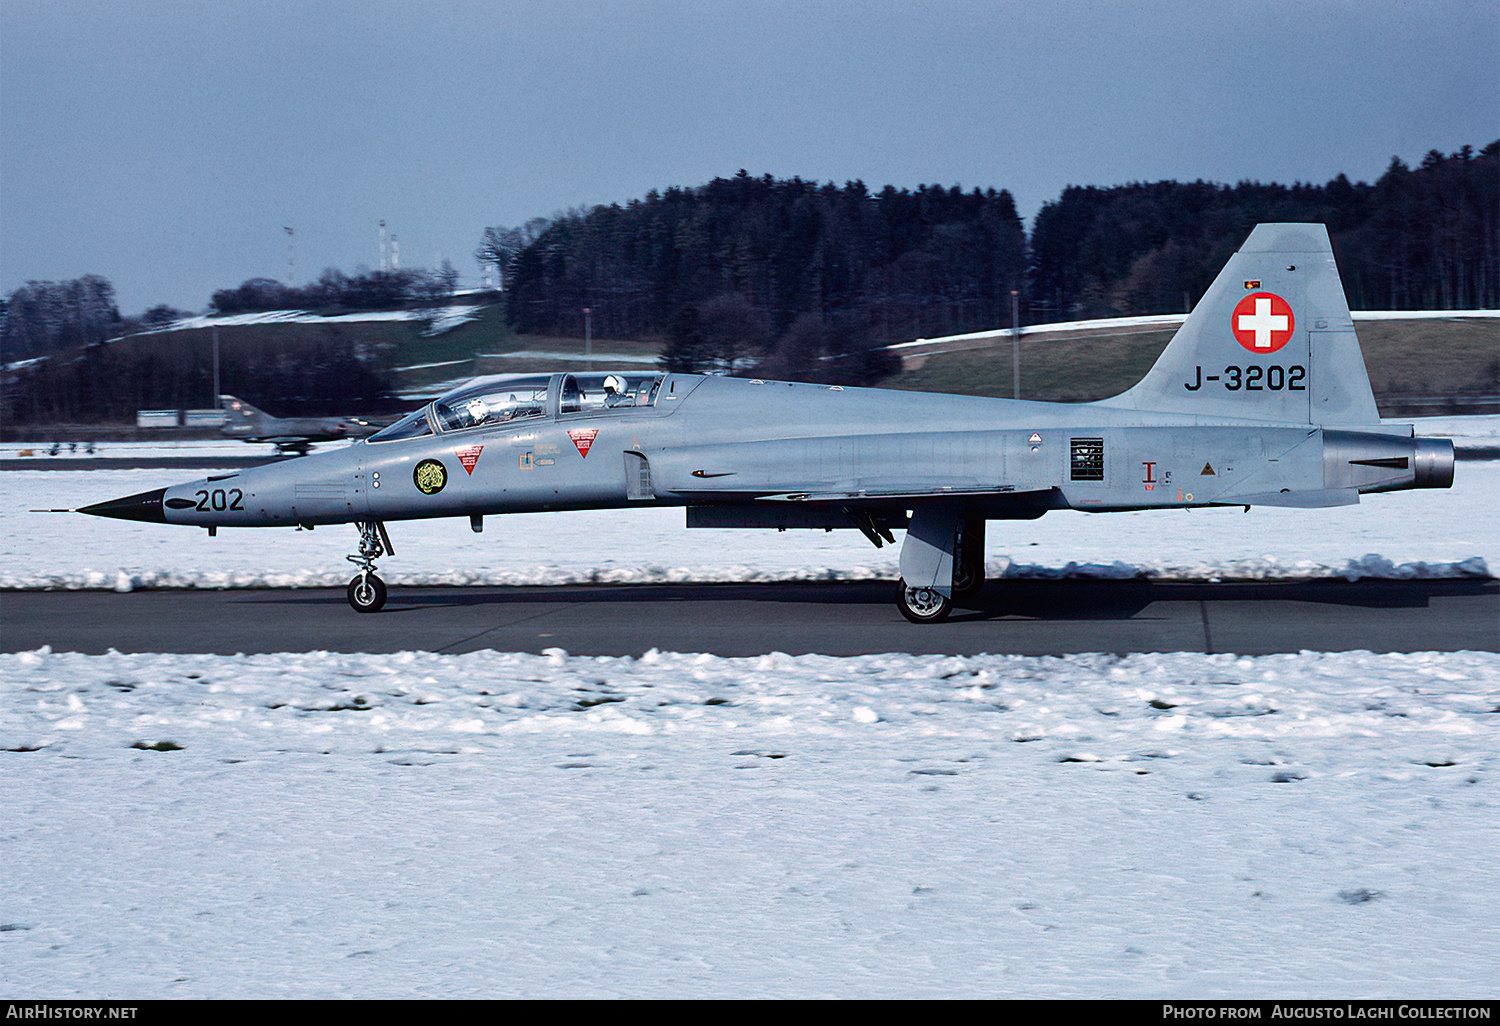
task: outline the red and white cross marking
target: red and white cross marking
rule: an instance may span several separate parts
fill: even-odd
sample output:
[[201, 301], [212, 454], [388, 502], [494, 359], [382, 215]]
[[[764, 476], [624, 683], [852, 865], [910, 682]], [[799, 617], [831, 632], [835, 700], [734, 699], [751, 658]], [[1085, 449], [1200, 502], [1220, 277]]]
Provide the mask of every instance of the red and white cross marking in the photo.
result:
[[1256, 353], [1269, 353], [1277, 351], [1289, 342], [1295, 329], [1295, 318], [1291, 307], [1284, 299], [1274, 293], [1258, 292], [1243, 297], [1235, 307], [1231, 317], [1231, 327], [1235, 338], [1243, 348]]

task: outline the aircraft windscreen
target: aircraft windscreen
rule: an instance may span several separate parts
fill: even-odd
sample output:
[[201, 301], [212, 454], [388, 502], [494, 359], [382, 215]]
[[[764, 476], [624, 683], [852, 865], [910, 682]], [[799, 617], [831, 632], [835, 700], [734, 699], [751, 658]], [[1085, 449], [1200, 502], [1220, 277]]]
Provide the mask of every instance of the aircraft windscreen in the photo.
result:
[[371, 436], [367, 441], [374, 442], [383, 442], [418, 437], [433, 433], [427, 414], [427, 406], [419, 410], [406, 416]]
[[441, 398], [433, 406], [435, 418], [441, 430], [448, 431], [505, 423], [545, 416], [547, 407], [549, 376], [538, 376], [509, 380], [487, 380], [476, 382]]

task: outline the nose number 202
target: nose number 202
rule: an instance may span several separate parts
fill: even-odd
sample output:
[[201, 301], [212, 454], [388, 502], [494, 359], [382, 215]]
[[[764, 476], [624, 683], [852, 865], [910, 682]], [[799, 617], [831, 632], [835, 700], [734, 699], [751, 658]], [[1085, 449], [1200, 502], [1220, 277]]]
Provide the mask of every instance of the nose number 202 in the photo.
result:
[[242, 500], [244, 495], [241, 489], [235, 488], [227, 491], [220, 489], [196, 491], [198, 502], [195, 508], [198, 511], [208, 511], [243, 510]]

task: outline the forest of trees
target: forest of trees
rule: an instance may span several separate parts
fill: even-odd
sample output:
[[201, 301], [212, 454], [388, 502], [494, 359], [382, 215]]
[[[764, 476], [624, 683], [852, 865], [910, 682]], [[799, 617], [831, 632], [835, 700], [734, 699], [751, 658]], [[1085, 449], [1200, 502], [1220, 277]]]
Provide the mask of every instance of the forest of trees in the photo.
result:
[[0, 363], [12, 363], [101, 341], [118, 331], [122, 323], [115, 301], [115, 289], [107, 279], [97, 275], [87, 275], [77, 279], [64, 281], [30, 281], [12, 292], [5, 301], [0, 336]]
[[870, 192], [859, 181], [838, 185], [748, 176], [745, 172], [692, 189], [673, 188], [621, 206], [602, 206], [557, 218], [516, 254], [509, 269], [508, 317], [520, 333], [579, 334], [583, 307], [591, 308], [594, 332], [612, 338], [667, 337], [667, 364], [681, 370], [720, 368], [763, 357], [768, 374], [825, 377], [832, 361], [845, 381], [873, 380], [889, 372], [889, 357], [871, 350], [891, 337], [946, 333], [998, 322], [1009, 303], [1009, 290], [1023, 288], [1026, 269], [1025, 232], [1010, 193], [933, 186]]
[[[53, 422], [101, 423], [133, 421], [137, 409], [202, 407], [212, 404], [212, 370], [206, 329], [142, 334], [188, 315], [181, 311], [157, 305], [138, 318], [122, 318], [115, 305], [113, 285], [104, 277], [90, 275], [67, 282], [29, 282], [5, 299], [0, 332], [0, 425]], [[245, 394], [285, 415], [311, 415], [352, 410], [371, 412], [391, 408], [392, 375], [387, 347], [367, 343], [357, 328], [328, 326], [315, 335], [281, 336], [273, 330], [226, 330], [221, 349], [221, 380], [225, 389]], [[328, 269], [317, 282], [298, 289], [270, 279], [254, 279], [213, 296], [214, 311], [227, 314], [292, 308], [334, 312], [431, 306], [448, 300], [458, 274], [447, 261], [438, 272], [415, 270], [347, 275]], [[128, 344], [109, 344], [128, 335]]]
[[[1028, 239], [1010, 192], [925, 185], [910, 189], [738, 175], [693, 188], [670, 188], [634, 201], [485, 229], [475, 258], [498, 269], [510, 323], [520, 333], [581, 336], [587, 307], [597, 337], [664, 341], [664, 363], [673, 371], [750, 370], [763, 376], [856, 384], [875, 382], [899, 368], [886, 343], [1009, 325], [1011, 292], [1018, 293], [1023, 323], [1189, 310], [1256, 222], [1313, 221], [1328, 224], [1351, 308], [1367, 310], [1500, 308], [1500, 141], [1479, 151], [1431, 152], [1414, 169], [1395, 157], [1376, 183], [1352, 183], [1342, 174], [1326, 184], [1166, 182], [1069, 188], [1039, 211]], [[182, 312], [162, 306], [122, 320], [108, 279], [88, 275], [68, 282], [27, 281], [0, 304], [1, 419], [126, 419], [136, 407], [190, 405], [210, 392], [201, 360], [187, 356], [186, 340], [133, 341], [127, 358], [105, 340], [175, 320]], [[382, 359], [351, 334], [289, 348], [271, 343], [226, 356], [241, 387], [296, 407], [307, 401], [366, 402], [390, 384]], [[345, 274], [332, 268], [304, 288], [259, 278], [213, 293], [212, 308], [222, 314], [293, 308], [327, 312], [437, 305], [452, 294], [458, 274], [446, 260], [440, 269]]]
[[[207, 329], [137, 336], [127, 345], [95, 344], [21, 369], [8, 376], [0, 396], [0, 424], [41, 423], [132, 423], [138, 409], [204, 408], [212, 404], [213, 380]], [[282, 416], [388, 409], [392, 378], [389, 355], [382, 347], [367, 344], [354, 327], [328, 326], [317, 335], [279, 336], [269, 331], [223, 330], [220, 373], [223, 388], [269, 406]]]
[[[114, 286], [98, 274], [65, 281], [29, 281], [4, 301], [0, 335], [0, 363], [11, 363], [57, 352], [68, 351], [146, 329], [159, 328], [190, 314], [165, 306], [155, 306], [137, 318], [122, 318], [116, 306]], [[331, 313], [365, 310], [390, 310], [435, 305], [447, 301], [456, 286], [459, 272], [446, 260], [437, 272], [418, 269], [371, 272], [350, 276], [330, 267], [317, 281], [301, 288], [266, 278], [251, 278], [236, 288], [216, 291], [210, 303], [215, 314], [232, 314], [292, 309]]]
[[1325, 185], [1241, 183], [1235, 186], [1170, 181], [1103, 188], [1069, 187], [1058, 200], [1042, 206], [1031, 234], [1030, 314], [1035, 321], [1182, 311], [1194, 303], [1255, 224], [1264, 221], [1314, 221], [1328, 225], [1351, 309], [1373, 310], [1500, 308], [1500, 141], [1477, 153], [1467, 146], [1449, 156], [1432, 150], [1415, 170], [1395, 158], [1376, 184], [1352, 183], [1342, 174]]
[[511, 323], [520, 332], [579, 335], [586, 306], [597, 334], [619, 338], [666, 337], [668, 363], [679, 370], [721, 367], [760, 357], [765, 374], [829, 376], [828, 360], [844, 359], [846, 381], [879, 374], [879, 359], [848, 358], [889, 342], [1007, 325], [1010, 290], [1019, 291], [1023, 323], [1189, 310], [1255, 224], [1264, 221], [1317, 221], [1329, 225], [1352, 309], [1500, 308], [1500, 142], [1477, 153], [1467, 146], [1448, 156], [1432, 150], [1415, 170], [1396, 158], [1373, 186], [1339, 176], [1325, 185], [1140, 183], [1109, 187], [1070, 187], [1040, 210], [1028, 241], [1010, 193], [927, 186], [870, 193], [862, 183], [830, 184], [740, 175], [695, 188], [652, 192], [643, 200], [563, 214], [541, 229], [490, 229], [480, 256], [505, 266]]

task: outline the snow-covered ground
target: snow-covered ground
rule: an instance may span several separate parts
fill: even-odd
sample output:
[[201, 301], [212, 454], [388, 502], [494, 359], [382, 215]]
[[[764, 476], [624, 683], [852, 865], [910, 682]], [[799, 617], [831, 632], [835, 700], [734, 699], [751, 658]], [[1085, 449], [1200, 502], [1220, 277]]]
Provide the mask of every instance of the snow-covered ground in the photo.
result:
[[655, 355], [606, 353], [589, 354], [589, 355], [551, 351], [522, 350], [502, 353], [475, 353], [475, 359], [522, 359], [539, 361], [543, 360], [570, 363], [590, 362], [606, 367], [612, 364], [635, 365], [656, 365], [659, 361], [659, 357]]
[[1206, 656], [723, 658], [650, 653], [642, 659], [518, 655], [75, 656], [44, 651], [0, 657], [0, 991], [10, 997], [832, 996], [849, 997], [1492, 997], [1500, 970], [1500, 656], [1489, 654]]
[[1418, 437], [1450, 438], [1457, 447], [1479, 447], [1492, 448], [1500, 445], [1500, 415], [1451, 415], [1419, 418], [1385, 418], [1383, 424], [1412, 424]]
[[[103, 441], [90, 444], [51, 439], [0, 444], [0, 459], [21, 459], [86, 461], [99, 458], [149, 460], [184, 458], [227, 458], [235, 460], [260, 459], [268, 461], [276, 457], [276, 449], [273, 443], [249, 443], [227, 438], [220, 440], [175, 440], [165, 437], [159, 440], [125, 441]], [[344, 447], [348, 441], [311, 444], [310, 451], [315, 452]]]
[[[1066, 656], [721, 657], [651, 652], [641, 659], [512, 654], [85, 655], [44, 651], [0, 655], [0, 993], [12, 998], [778, 996], [899, 997], [1492, 997], [1500, 971], [1500, 666], [1497, 653]], [[1500, 463], [1464, 463], [1451, 490], [1372, 495], [1355, 508], [1049, 515], [1033, 523], [990, 525], [990, 572], [1238, 576], [1486, 573], [1500, 564]], [[391, 582], [760, 579], [894, 574], [894, 556], [849, 532], [686, 531], [676, 509], [493, 517], [479, 536], [462, 520], [392, 524], [398, 555], [380, 566]], [[74, 506], [171, 483], [173, 471], [0, 473], [0, 583], [12, 588], [343, 584], [352, 530], [204, 532], [24, 510]]]
[[[364, 311], [335, 315], [322, 315], [303, 310], [282, 310], [220, 316], [196, 315], [180, 319], [157, 331], [174, 331], [223, 326], [241, 326], [284, 323], [325, 324], [341, 324], [374, 322], [433, 321], [427, 334], [434, 335], [475, 319], [484, 306], [455, 304], [437, 308], [412, 309], [389, 311]], [[154, 332], [147, 331], [136, 334], [149, 334]]]

